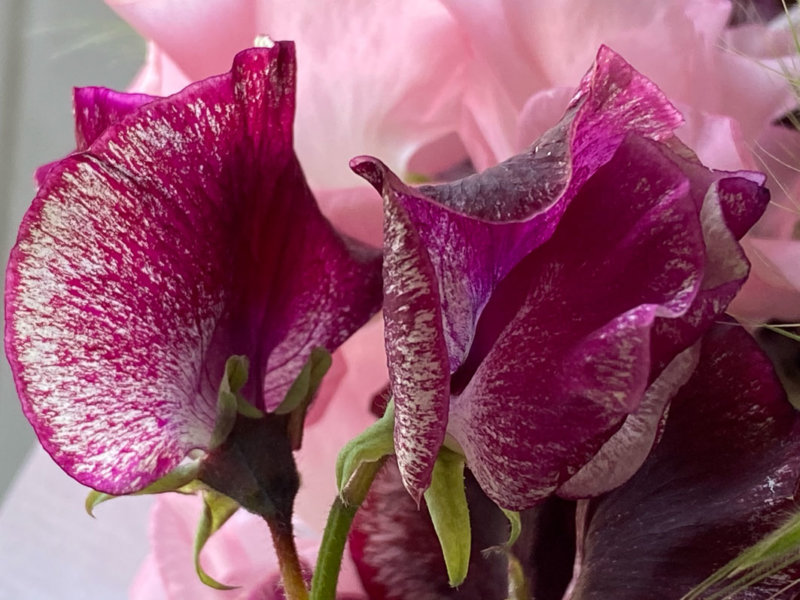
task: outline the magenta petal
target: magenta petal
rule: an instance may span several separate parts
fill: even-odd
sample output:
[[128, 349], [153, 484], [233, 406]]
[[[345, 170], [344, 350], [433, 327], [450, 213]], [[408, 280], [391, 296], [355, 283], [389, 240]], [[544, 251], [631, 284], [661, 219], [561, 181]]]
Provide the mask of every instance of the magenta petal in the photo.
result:
[[[144, 104], [105, 130], [85, 152], [66, 158], [53, 168], [24, 219], [6, 273], [6, 348], [23, 407], [45, 448], [64, 469], [82, 483], [114, 495], [138, 490], [176, 466], [190, 449], [207, 447], [215, 419], [216, 391], [226, 359], [233, 354], [246, 354], [251, 360], [250, 379], [244, 393], [252, 403], [267, 410], [277, 406], [314, 346], [332, 350], [369, 318], [381, 303], [378, 254], [342, 240], [319, 213], [292, 150], [295, 63], [293, 44], [280, 43], [271, 48], [245, 51], [236, 56], [231, 72], [192, 85], [176, 95]], [[99, 93], [106, 110], [111, 96]]]
[[[789, 403], [770, 363], [743, 329], [731, 323], [718, 326], [704, 338], [700, 363], [693, 377], [673, 401], [663, 438], [637, 474], [626, 484], [606, 496], [588, 502], [579, 573], [569, 600], [631, 599], [672, 600], [681, 596], [729, 560], [783, 522], [787, 512], [796, 510], [800, 477], [800, 416]], [[779, 574], [749, 589], [746, 598], [767, 599], [787, 582]]]
[[[73, 99], [73, 106], [75, 122], [76, 151], [84, 151], [109, 127], [144, 104], [153, 101], [155, 97], [142, 94], [130, 94], [99, 87], [74, 88]], [[41, 166], [35, 172], [34, 179], [37, 186], [41, 186], [50, 170], [61, 161], [55, 161]]]
[[558, 495], [564, 498], [585, 498], [609, 491], [624, 483], [637, 471], [649, 454], [662, 431], [669, 403], [680, 387], [688, 381], [699, 359], [699, 347], [695, 345], [681, 353], [663, 370], [659, 376], [647, 389], [637, 410], [626, 417], [623, 424], [579, 471], [558, 488]]
[[121, 120], [126, 116], [134, 112], [141, 106], [157, 99], [156, 97], [144, 94], [135, 94], [120, 92], [100, 87], [84, 87], [75, 89], [73, 94], [76, 146], [78, 151], [84, 151], [111, 125]]

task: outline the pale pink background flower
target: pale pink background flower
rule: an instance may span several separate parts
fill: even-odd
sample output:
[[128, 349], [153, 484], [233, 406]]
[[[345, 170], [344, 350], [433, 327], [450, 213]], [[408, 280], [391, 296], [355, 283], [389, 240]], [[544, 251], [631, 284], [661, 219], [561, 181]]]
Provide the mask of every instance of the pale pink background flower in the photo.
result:
[[[509, 0], [482, 3], [442, 0], [466, 32], [473, 57], [468, 69], [460, 134], [478, 171], [525, 148], [557, 120], [569, 100], [572, 89], [601, 42], [608, 45], [659, 86], [684, 115], [685, 123], [676, 133], [709, 167], [727, 170], [750, 169], [766, 171], [771, 177], [773, 207], [745, 243], [755, 273], [730, 310], [736, 315], [759, 322], [773, 317], [788, 319], [800, 317], [800, 296], [793, 267], [800, 251], [791, 239], [798, 213], [796, 200], [797, 170], [783, 164], [800, 165], [800, 136], [794, 129], [772, 124], [798, 104], [785, 75], [796, 55], [784, 14], [768, 25], [751, 24], [734, 30], [726, 29], [731, 7], [727, 0], [669, 0], [655, 3], [626, 0], [596, 2], [589, 0], [556, 3]], [[763, 239], [784, 240], [779, 244], [761, 244]]]
[[299, 64], [295, 147], [309, 183], [326, 214], [340, 230], [380, 246], [381, 204], [378, 196], [349, 171], [348, 160], [357, 154], [370, 153], [381, 157], [398, 172], [406, 174], [416, 154], [433, 145], [438, 161], [425, 164], [433, 173], [463, 157], [463, 148], [453, 141], [463, 84], [463, 61], [468, 52], [458, 28], [443, 6], [434, 0], [374, 1], [338, 0], [107, 0], [109, 5], [149, 41], [147, 62], [130, 89], [160, 96], [177, 91], [189, 82], [226, 70], [234, 52], [252, 45], [257, 35], [296, 41]]
[[[261, 519], [242, 511], [235, 514], [208, 542], [201, 555], [201, 561], [207, 573], [225, 585], [238, 586], [235, 590], [221, 591], [208, 587], [199, 580], [193, 565], [193, 546], [195, 530], [202, 510], [202, 503], [199, 497], [168, 494], [157, 499], [151, 514], [150, 533], [152, 551], [143, 564], [131, 587], [129, 597], [133, 600], [180, 600], [189, 598], [196, 600], [227, 598], [241, 600], [278, 600], [283, 597], [275, 594], [280, 585], [277, 557], [267, 550], [271, 542], [268, 527]], [[313, 567], [319, 547], [319, 535], [296, 519], [295, 524], [296, 542], [301, 561], [309, 570]], [[339, 593], [360, 594], [362, 590], [356, 571], [348, 560], [341, 575], [339, 586]]]

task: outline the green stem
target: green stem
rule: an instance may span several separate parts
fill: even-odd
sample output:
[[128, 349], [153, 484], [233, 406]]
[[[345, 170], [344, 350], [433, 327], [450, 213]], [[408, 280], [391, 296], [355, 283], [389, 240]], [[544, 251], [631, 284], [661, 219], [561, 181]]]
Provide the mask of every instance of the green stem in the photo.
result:
[[336, 588], [346, 541], [356, 512], [365, 499], [375, 477], [385, 461], [385, 458], [374, 462], [362, 463], [357, 469], [335, 500], [328, 517], [311, 585], [310, 600], [334, 600], [336, 596]]

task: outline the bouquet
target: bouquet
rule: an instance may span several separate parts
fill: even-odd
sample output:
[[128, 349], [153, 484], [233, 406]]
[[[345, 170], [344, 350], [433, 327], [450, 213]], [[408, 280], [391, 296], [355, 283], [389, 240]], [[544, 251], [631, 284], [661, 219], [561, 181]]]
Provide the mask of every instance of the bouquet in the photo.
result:
[[798, 593], [800, 428], [796, 394], [800, 295], [797, 193], [800, 143], [797, 120], [795, 15], [788, 7], [703, 0], [576, 2], [412, 0], [399, 4], [381, 0], [108, 2], [148, 40], [147, 62], [127, 93], [98, 87], [74, 90], [76, 151], [37, 170], [36, 191], [6, 268], [5, 343], [21, 404], [44, 449], [65, 472], [88, 488], [87, 512], [119, 496], [157, 494], [150, 530], [152, 550], [130, 590], [131, 598], [437, 599], [631, 599], [794, 598]]

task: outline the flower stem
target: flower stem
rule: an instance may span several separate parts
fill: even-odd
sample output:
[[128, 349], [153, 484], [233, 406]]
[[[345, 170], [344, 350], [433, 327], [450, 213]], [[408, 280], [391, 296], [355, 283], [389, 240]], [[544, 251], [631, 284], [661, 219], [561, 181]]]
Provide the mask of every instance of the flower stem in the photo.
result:
[[272, 535], [273, 542], [279, 562], [280, 570], [284, 587], [285, 596], [287, 600], [308, 600], [308, 591], [306, 587], [297, 553], [291, 522], [285, 523], [278, 520], [266, 519]]
[[311, 586], [311, 600], [335, 600], [336, 588], [344, 550], [350, 528], [356, 513], [366, 496], [375, 477], [385, 461], [385, 458], [377, 461], [361, 463], [335, 500], [328, 517]]

